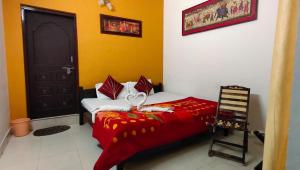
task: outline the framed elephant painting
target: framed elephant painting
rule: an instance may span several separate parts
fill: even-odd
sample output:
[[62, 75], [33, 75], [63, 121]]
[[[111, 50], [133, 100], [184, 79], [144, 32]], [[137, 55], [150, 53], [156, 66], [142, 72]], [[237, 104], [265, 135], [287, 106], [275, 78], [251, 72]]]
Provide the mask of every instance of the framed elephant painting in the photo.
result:
[[183, 36], [191, 34], [210, 30], [218, 28], [246, 22], [252, 21], [257, 19], [257, 10], [258, 0], [210, 0], [190, 8], [182, 11], [182, 34]]

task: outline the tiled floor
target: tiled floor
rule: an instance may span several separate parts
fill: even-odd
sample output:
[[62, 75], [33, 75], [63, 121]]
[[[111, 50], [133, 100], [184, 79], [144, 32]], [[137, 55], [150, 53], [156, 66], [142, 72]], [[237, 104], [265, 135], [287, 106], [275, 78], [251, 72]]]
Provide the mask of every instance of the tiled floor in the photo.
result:
[[[9, 143], [0, 160], [0, 169], [3, 170], [92, 170], [95, 162], [101, 153], [101, 149], [97, 147], [97, 143], [91, 136], [91, 127], [88, 125], [81, 126], [73, 125], [71, 129], [65, 132], [51, 136], [41, 137], [35, 137], [31, 134], [25, 137], [18, 138], [12, 137], [10, 138]], [[207, 156], [207, 152], [209, 144], [209, 140], [205, 139], [189, 146], [168, 152], [165, 154], [150, 158], [150, 159], [134, 162], [130, 162], [125, 168], [131, 170], [219, 170], [237, 170], [252, 169], [260, 161], [262, 153], [262, 148], [263, 146], [255, 137], [251, 136], [249, 140], [249, 152], [247, 155], [248, 165], [244, 166], [238, 163], [214, 157], [211, 158]]]

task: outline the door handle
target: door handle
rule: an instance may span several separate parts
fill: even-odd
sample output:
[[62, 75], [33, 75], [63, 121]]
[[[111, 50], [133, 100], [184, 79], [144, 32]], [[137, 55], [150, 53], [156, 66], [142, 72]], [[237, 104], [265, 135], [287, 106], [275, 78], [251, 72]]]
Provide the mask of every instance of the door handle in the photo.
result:
[[74, 67], [62, 67], [62, 69], [66, 70], [66, 71], [68, 75], [72, 73], [72, 70], [74, 70]]

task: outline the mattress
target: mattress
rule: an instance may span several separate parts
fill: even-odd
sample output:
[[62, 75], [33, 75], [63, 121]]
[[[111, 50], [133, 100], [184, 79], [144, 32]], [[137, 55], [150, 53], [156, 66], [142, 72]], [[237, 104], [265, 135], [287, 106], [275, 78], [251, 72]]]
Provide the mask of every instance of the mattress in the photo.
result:
[[[108, 105], [123, 106], [130, 105], [123, 99], [112, 100], [93, 98], [86, 98], [81, 101], [83, 107], [91, 114], [93, 124], [95, 121], [95, 116], [101, 106]], [[145, 104], [145, 105], [158, 103], [169, 102], [171, 101], [183, 99], [189, 97], [187, 96], [182, 95], [166, 92], [161, 92], [148, 96], [146, 103]], [[133, 103], [138, 103], [138, 101], [142, 100], [142, 98], [140, 97], [136, 99]]]

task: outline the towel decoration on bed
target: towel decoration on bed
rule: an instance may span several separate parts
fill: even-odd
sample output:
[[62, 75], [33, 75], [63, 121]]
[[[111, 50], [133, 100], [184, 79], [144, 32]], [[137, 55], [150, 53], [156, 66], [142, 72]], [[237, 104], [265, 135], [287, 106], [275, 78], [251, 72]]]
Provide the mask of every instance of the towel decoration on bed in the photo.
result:
[[138, 111], [143, 112], [168, 112], [172, 113], [173, 112], [173, 108], [171, 107], [166, 107], [150, 106], [144, 106], [147, 100], [147, 94], [143, 92], [140, 92], [135, 95], [133, 94], [128, 94], [125, 98], [126, 102], [132, 106], [136, 106], [135, 105], [132, 101], [132, 99], [137, 100], [138, 97], [143, 97], [141, 101], [136, 104], [137, 108]]
[[173, 108], [169, 107], [165, 107], [151, 106], [147, 106], [142, 108], [138, 111], [145, 112], [167, 112], [171, 113], [175, 111], [173, 111]]
[[103, 106], [99, 107], [101, 108], [97, 108], [92, 112], [107, 111], [114, 111], [127, 112], [131, 110], [131, 106], [126, 105], [122, 106], [116, 105], [105, 105]]
[[98, 108], [96, 108], [91, 112], [92, 114], [92, 121], [94, 124], [96, 117], [96, 113], [99, 112], [106, 112], [113, 111], [128, 112], [131, 110], [131, 106], [129, 105], [119, 106], [121, 105], [105, 105]]
[[[133, 107], [133, 106], [137, 106], [137, 110], [139, 110], [145, 103], [147, 99], [147, 97], [146, 93], [142, 92], [136, 94], [135, 95], [133, 94], [129, 94], [125, 97], [125, 101], [130, 105]], [[132, 101], [134, 100], [137, 100], [138, 96], [139, 98], [141, 95], [142, 99], [142, 100], [136, 103]]]

